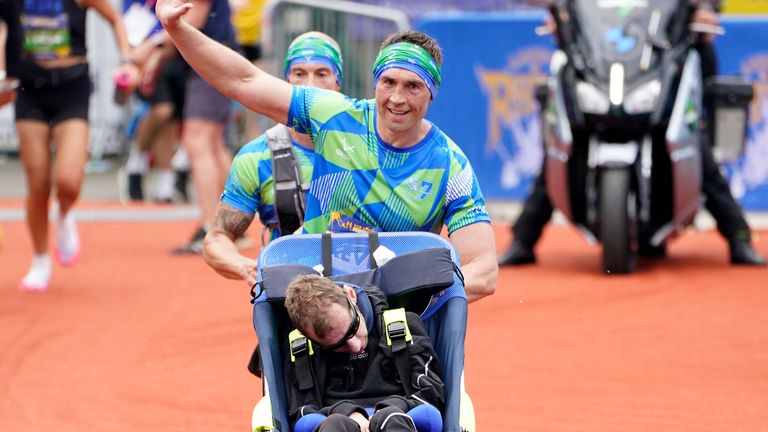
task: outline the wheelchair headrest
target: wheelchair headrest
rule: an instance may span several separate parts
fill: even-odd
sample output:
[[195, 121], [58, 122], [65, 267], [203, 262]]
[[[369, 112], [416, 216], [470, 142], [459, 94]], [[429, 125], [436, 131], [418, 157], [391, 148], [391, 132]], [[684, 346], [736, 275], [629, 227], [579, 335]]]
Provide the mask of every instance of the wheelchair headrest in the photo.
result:
[[[384, 292], [391, 307], [402, 307], [420, 314], [425, 310], [432, 295], [454, 284], [455, 265], [447, 248], [432, 248], [409, 253], [394, 257], [378, 268], [362, 272], [331, 276], [331, 280], [345, 282], [359, 286], [374, 284]], [[288, 284], [298, 275], [318, 274], [317, 271], [307, 266], [294, 264], [283, 264], [261, 268], [260, 289], [266, 294], [266, 298], [270, 303], [282, 305]]]

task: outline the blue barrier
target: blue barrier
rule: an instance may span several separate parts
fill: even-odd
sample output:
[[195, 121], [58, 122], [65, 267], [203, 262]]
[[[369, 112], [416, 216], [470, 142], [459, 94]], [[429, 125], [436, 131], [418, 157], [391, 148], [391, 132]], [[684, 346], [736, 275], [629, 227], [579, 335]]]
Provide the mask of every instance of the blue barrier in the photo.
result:
[[[526, 198], [531, 182], [540, 169], [543, 154], [537, 104], [533, 97], [533, 88], [544, 81], [550, 56], [554, 48], [552, 38], [535, 36], [534, 30], [544, 19], [544, 12], [522, 13], [475, 13], [426, 16], [417, 22], [415, 27], [437, 38], [444, 51], [443, 82], [439, 96], [429, 109], [427, 118], [434, 122], [462, 147], [472, 164], [487, 200], [522, 200]], [[722, 74], [742, 74], [753, 81], [756, 95], [751, 108], [751, 117], [744, 157], [726, 167], [733, 192], [747, 210], [768, 210], [768, 46], [761, 42], [768, 19], [724, 17], [722, 22], [727, 34], [716, 40]]]
[[768, 47], [765, 43], [765, 30], [768, 25], [768, 18], [747, 18], [729, 17], [722, 20], [727, 33], [714, 41], [719, 57], [720, 73], [746, 76], [752, 82], [755, 96], [750, 107], [750, 119], [743, 157], [726, 167], [732, 191], [746, 209], [768, 210]]

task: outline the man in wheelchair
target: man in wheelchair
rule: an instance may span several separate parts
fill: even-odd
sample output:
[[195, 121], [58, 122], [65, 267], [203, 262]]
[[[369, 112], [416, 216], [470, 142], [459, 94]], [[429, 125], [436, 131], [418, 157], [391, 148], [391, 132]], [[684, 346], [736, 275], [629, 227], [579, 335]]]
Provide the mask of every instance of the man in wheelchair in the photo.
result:
[[288, 396], [289, 418], [295, 432], [326, 431], [407, 431], [433, 432], [442, 430], [441, 411], [446, 403], [438, 358], [421, 319], [417, 314], [399, 309], [389, 311], [384, 293], [372, 284], [359, 290], [348, 284], [340, 285], [320, 275], [303, 275], [295, 278], [288, 286], [284, 305], [296, 329], [285, 342], [284, 370]]

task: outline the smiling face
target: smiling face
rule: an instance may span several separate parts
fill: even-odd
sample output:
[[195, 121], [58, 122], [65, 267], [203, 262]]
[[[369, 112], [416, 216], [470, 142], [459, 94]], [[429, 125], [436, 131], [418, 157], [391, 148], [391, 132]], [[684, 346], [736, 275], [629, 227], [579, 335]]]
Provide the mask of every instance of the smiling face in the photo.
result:
[[425, 83], [416, 73], [401, 68], [393, 68], [383, 72], [375, 88], [375, 95], [377, 114], [377, 126], [381, 135], [386, 139], [403, 135], [418, 134], [422, 119], [426, 114], [431, 98], [431, 94]]

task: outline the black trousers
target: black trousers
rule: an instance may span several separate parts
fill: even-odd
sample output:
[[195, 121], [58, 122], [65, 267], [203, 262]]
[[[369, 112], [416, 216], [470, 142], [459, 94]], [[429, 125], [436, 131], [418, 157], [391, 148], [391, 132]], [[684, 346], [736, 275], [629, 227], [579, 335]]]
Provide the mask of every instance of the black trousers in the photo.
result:
[[741, 208], [732, 195], [730, 188], [713, 156], [711, 146], [706, 142], [701, 145], [702, 171], [702, 189], [705, 199], [705, 206], [717, 223], [717, 228], [723, 237], [730, 241], [737, 240], [750, 240], [749, 227], [745, 219]]
[[542, 170], [534, 181], [532, 190], [526, 200], [522, 211], [512, 228], [514, 236], [514, 241], [532, 249], [539, 239], [545, 226], [551, 218], [553, 211], [553, 207], [546, 190], [546, 179], [545, 164], [542, 164]]
[[[705, 206], [717, 223], [717, 228], [723, 237], [730, 241], [737, 240], [749, 240], [750, 236], [749, 227], [745, 219], [741, 208], [732, 195], [730, 188], [713, 156], [711, 126], [714, 121], [714, 98], [710, 95], [705, 95], [703, 103], [706, 114], [706, 131], [701, 151], [702, 165], [702, 191], [705, 198]], [[718, 64], [716, 52], [712, 43], [701, 42], [696, 46], [701, 58], [702, 75], [705, 80], [718, 74]]]
[[[395, 407], [390, 407], [377, 411], [370, 419], [369, 430], [372, 432], [416, 432], [416, 428], [411, 418], [406, 415], [403, 411]], [[341, 414], [333, 414], [316, 427], [314, 432], [360, 432], [359, 426], [355, 421], [348, 417]]]

